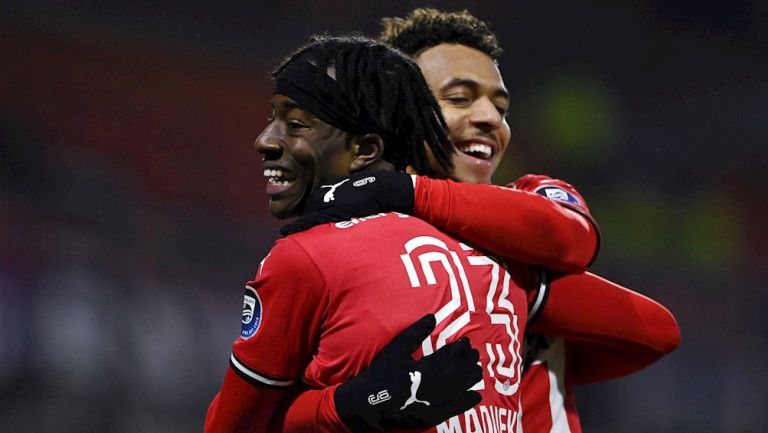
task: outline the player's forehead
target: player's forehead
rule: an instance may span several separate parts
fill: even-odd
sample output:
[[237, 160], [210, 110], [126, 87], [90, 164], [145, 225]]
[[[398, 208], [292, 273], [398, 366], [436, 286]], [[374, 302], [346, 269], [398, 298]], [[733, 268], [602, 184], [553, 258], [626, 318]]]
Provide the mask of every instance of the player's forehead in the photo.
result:
[[305, 108], [303, 107], [290, 97], [280, 94], [274, 94], [270, 102], [274, 111], [277, 113], [282, 113], [291, 112], [308, 116], [315, 117], [315, 115]]
[[336, 129], [336, 128], [324, 121], [290, 97], [280, 94], [274, 94], [270, 102], [273, 110], [272, 117], [283, 119], [293, 117], [310, 122], [315, 126], [321, 126], [327, 129]]
[[466, 83], [474, 82], [478, 86], [482, 87], [492, 93], [508, 93], [505, 86], [496, 62], [488, 55], [474, 48], [458, 44], [440, 44], [425, 50], [415, 59], [431, 89], [436, 92], [458, 81]]

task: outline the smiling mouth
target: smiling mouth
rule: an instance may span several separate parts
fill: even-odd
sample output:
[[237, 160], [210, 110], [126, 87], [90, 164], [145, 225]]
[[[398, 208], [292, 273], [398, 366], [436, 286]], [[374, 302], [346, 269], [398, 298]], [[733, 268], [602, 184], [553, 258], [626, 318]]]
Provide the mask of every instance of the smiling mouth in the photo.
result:
[[265, 168], [263, 173], [267, 180], [268, 184], [275, 186], [282, 186], [280, 187], [289, 186], [295, 179], [289, 173], [285, 172], [281, 169], [273, 169]]
[[475, 143], [471, 143], [459, 147], [458, 150], [465, 154], [474, 158], [485, 160], [490, 159], [493, 155], [493, 148], [486, 144]]

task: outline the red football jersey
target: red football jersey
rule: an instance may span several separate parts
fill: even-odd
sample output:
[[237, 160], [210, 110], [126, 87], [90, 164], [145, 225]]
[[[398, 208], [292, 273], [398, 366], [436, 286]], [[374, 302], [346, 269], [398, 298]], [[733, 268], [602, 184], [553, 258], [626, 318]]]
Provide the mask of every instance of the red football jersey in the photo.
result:
[[467, 335], [479, 353], [484, 379], [474, 387], [483, 396], [480, 405], [435, 427], [437, 431], [516, 431], [518, 422], [520, 374], [522, 363], [522, 337], [527, 317], [526, 289], [536, 288], [538, 276], [523, 265], [507, 267], [455, 240], [419, 219], [389, 212], [338, 223], [329, 223], [279, 240], [261, 265], [256, 279], [247, 285], [241, 337], [233, 343], [232, 366], [241, 375], [263, 385], [281, 387], [302, 380], [312, 387], [323, 387], [344, 382], [369, 365], [374, 357], [395, 335], [427, 313], [435, 313], [438, 327], [423, 343], [419, 354], [427, 355], [447, 343]]
[[522, 427], [518, 433], [581, 433], [581, 427], [575, 400], [575, 388], [568, 370], [566, 343], [563, 338], [534, 335], [528, 335], [526, 339], [526, 368], [523, 375], [521, 387], [521, 421]]
[[[550, 341], [548, 346], [529, 353], [532, 360], [521, 381], [522, 417], [518, 416], [519, 427], [528, 433], [579, 432], [580, 427], [575, 404], [574, 384], [599, 381], [623, 376], [642, 368], [679, 346], [680, 334], [673, 315], [661, 305], [639, 294], [590, 273], [584, 273], [556, 277], [551, 283], [542, 277], [538, 291], [529, 293], [529, 318], [538, 317], [529, 328], [547, 335], [564, 335], [570, 338], [565, 350], [559, 340]], [[519, 191], [502, 188], [444, 182], [417, 182], [417, 202], [427, 206], [427, 216], [434, 223], [446, 222], [445, 228], [499, 254], [514, 259], [516, 254], [540, 255], [567, 238], [568, 228], [593, 227], [592, 236], [599, 235], [583, 199], [569, 184], [543, 176], [527, 175], [510, 185]], [[346, 430], [333, 407], [333, 387], [304, 391], [289, 407], [284, 426], [287, 431], [307, 431], [337, 432]], [[212, 403], [208, 418], [228, 428], [245, 414], [260, 410], [266, 420], [271, 410], [263, 399], [277, 400], [277, 394], [269, 396], [263, 387], [246, 387], [237, 380], [226, 380], [222, 392]], [[438, 431], [481, 430], [494, 427], [507, 431], [505, 423], [488, 422], [496, 416], [486, 409], [455, 417], [437, 427]], [[534, 210], [530, 222], [556, 228], [557, 235], [545, 242], [531, 245], [525, 240], [532, 234], [509, 222], [508, 214], [509, 210]], [[566, 266], [584, 263], [595, 251], [588, 247], [573, 255], [561, 255], [553, 262]], [[246, 298], [244, 333], [249, 336], [256, 329], [252, 311], [262, 305]], [[289, 287], [293, 279], [302, 280], [299, 273], [281, 277]], [[541, 195], [574, 211], [557, 212], [558, 207]], [[570, 224], [576, 214], [584, 216], [583, 223]], [[306, 258], [306, 253], [297, 248], [297, 263]], [[341, 225], [354, 225], [361, 220], [354, 220]], [[229, 431], [211, 427], [210, 432]], [[289, 383], [296, 379], [287, 379], [278, 383]], [[248, 394], [247, 404], [240, 396]], [[498, 411], [500, 417], [510, 413]]]

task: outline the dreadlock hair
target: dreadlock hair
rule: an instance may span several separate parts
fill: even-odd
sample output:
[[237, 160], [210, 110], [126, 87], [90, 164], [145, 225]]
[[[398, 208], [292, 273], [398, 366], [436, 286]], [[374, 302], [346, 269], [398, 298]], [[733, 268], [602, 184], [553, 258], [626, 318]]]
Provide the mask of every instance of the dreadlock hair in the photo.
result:
[[[438, 104], [414, 61], [389, 45], [355, 34], [341, 36], [317, 35], [311, 37], [308, 43], [291, 54], [271, 73], [275, 80], [295, 62], [302, 60], [311, 63], [317, 71], [313, 85], [327, 100], [333, 101], [334, 106], [371, 127], [368, 131], [346, 131], [353, 133], [379, 133], [384, 143], [383, 159], [393, 164], [397, 170], [403, 171], [409, 164], [419, 173], [434, 176], [439, 176], [450, 172], [453, 167], [451, 157], [455, 150], [446, 133], [447, 127]], [[432, 168], [427, 157], [425, 143], [442, 172]]]
[[502, 49], [495, 34], [491, 31], [487, 24], [465, 10], [454, 12], [446, 12], [431, 8], [417, 8], [410, 12], [405, 18], [395, 17], [389, 17], [381, 19], [382, 31], [378, 40], [392, 45], [410, 56], [415, 57], [430, 48], [443, 43], [452, 43], [465, 45], [478, 50], [497, 60], [502, 53]]

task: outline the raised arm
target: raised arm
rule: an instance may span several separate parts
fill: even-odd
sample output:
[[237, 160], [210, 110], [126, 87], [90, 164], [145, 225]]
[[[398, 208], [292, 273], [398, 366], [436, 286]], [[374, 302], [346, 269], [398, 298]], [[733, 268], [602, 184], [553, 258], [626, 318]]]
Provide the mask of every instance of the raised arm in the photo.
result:
[[599, 233], [580, 194], [567, 183], [544, 176], [527, 175], [507, 187], [461, 183], [393, 172], [354, 173], [347, 181], [338, 183], [332, 196], [320, 193], [313, 194], [306, 207], [308, 212], [296, 221], [281, 228], [283, 234], [304, 230], [320, 223], [345, 220], [391, 211], [412, 214], [459, 238], [474, 244], [489, 252], [516, 261], [537, 265], [560, 272], [572, 273], [585, 270], [595, 257], [599, 244]]
[[560, 272], [577, 272], [585, 270], [595, 257], [599, 243], [599, 233], [583, 199], [575, 189], [567, 183], [546, 177], [529, 175], [506, 187], [472, 184], [417, 177], [415, 188], [414, 215], [485, 250], [512, 260], [537, 265]]

